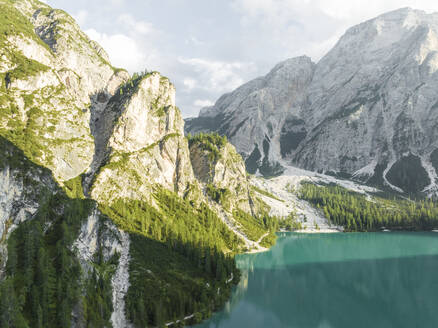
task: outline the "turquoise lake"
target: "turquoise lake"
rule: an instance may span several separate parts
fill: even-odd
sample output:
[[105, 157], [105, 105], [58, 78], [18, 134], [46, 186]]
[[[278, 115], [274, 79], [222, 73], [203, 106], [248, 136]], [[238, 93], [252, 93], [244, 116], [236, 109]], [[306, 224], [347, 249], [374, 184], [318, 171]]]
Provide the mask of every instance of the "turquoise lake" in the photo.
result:
[[263, 253], [239, 255], [236, 260], [242, 272], [242, 279], [234, 291], [232, 297], [221, 312], [217, 313], [208, 321], [196, 326], [198, 328], [259, 327], [334, 328], [419, 327], [423, 328], [438, 327], [438, 233], [400, 232], [374, 233], [301, 234], [293, 233], [280, 233], [276, 244], [270, 251]]

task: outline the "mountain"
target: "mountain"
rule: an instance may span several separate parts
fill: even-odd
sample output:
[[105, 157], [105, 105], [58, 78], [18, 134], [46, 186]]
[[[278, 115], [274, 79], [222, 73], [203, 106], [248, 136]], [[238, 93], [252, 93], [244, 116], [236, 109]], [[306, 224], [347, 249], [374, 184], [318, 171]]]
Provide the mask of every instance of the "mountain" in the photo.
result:
[[[274, 244], [278, 229], [374, 231], [381, 228], [435, 230], [438, 210], [433, 202], [378, 198], [378, 189], [334, 177], [287, 166], [291, 163], [314, 170], [353, 176], [373, 184], [384, 183], [399, 191], [409, 185], [413, 192], [421, 191], [430, 179], [429, 191], [434, 192], [438, 159], [435, 134], [435, 16], [407, 9], [387, 14], [349, 30], [334, 49], [316, 65], [307, 56], [291, 59], [277, 65], [267, 76], [255, 80], [220, 98], [215, 106], [202, 110], [201, 117], [184, 122], [175, 101], [175, 88], [169, 79], [156, 72], [142, 72], [131, 75], [125, 70], [113, 67], [105, 51], [85, 34], [68, 14], [35, 0], [0, 0], [0, 327], [128, 327], [192, 325], [206, 318], [223, 306], [241, 275], [234, 260], [237, 253], [264, 251]], [[247, 171], [272, 176], [284, 172], [281, 177], [268, 179], [247, 175]]]
[[380, 16], [349, 29], [332, 49], [316, 64], [306, 57], [293, 58], [279, 64], [265, 77], [258, 78], [219, 98], [213, 107], [201, 110], [199, 117], [187, 120], [186, 131], [195, 134], [202, 131], [216, 131], [227, 136], [244, 158], [249, 172], [258, 172], [267, 176], [281, 173], [286, 165], [292, 164], [310, 170], [335, 174], [403, 192], [437, 194], [438, 150], [437, 137], [438, 117], [436, 92], [438, 80], [438, 13], [428, 14], [422, 11], [404, 8]]
[[217, 135], [202, 135], [191, 138], [184, 137], [184, 122], [175, 102], [175, 89], [172, 83], [158, 72], [142, 72], [131, 76], [126, 70], [113, 67], [103, 49], [83, 32], [68, 14], [35, 0], [0, 0], [0, 315], [0, 327], [142, 327], [146, 325], [160, 326], [181, 320], [188, 324], [199, 322], [224, 304], [239, 276], [233, 257], [238, 252], [264, 250], [275, 242], [276, 221], [269, 216], [269, 208], [251, 188], [242, 158], [227, 140]]
[[215, 105], [201, 110], [199, 117], [186, 120], [186, 131], [193, 134], [213, 131], [226, 135], [232, 144], [236, 146], [245, 159], [248, 172], [254, 173], [258, 168], [263, 175], [274, 175], [282, 171], [278, 161], [282, 152], [280, 140], [281, 136], [276, 132], [281, 130], [286, 119], [299, 120], [300, 107], [304, 99], [305, 94], [314, 73], [315, 65], [309, 57], [299, 57], [287, 60], [279, 64], [268, 74], [264, 77], [258, 78], [245, 84], [234, 91], [219, 98]]

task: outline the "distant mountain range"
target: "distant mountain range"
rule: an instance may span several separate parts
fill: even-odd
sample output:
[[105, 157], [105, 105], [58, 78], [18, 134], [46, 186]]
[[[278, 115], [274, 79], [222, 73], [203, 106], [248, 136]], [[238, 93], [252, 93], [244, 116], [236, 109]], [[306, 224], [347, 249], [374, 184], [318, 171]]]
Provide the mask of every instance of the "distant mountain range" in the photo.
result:
[[186, 131], [195, 134], [201, 131], [214, 131], [227, 136], [244, 158], [248, 172], [269, 176], [281, 174], [285, 165], [294, 165], [310, 170], [339, 175], [404, 192], [433, 194], [437, 192], [438, 146], [438, 13], [428, 14], [422, 11], [404, 8], [380, 16], [350, 28], [337, 43], [317, 64], [307, 57], [292, 58], [277, 65], [266, 76], [255, 79], [220, 97], [212, 107], [203, 108], [198, 117], [186, 119]]

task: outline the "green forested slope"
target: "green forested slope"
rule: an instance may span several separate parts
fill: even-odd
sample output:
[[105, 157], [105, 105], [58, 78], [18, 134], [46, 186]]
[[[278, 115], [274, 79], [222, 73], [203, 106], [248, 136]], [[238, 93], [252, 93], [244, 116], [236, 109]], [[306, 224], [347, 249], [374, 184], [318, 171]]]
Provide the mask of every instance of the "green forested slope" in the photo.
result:
[[[94, 201], [85, 199], [73, 182], [67, 184], [71, 189], [67, 188], [70, 197], [52, 180], [54, 188], [46, 188], [39, 184], [40, 177], [34, 175], [41, 171], [50, 176], [50, 172], [32, 163], [13, 145], [3, 139], [1, 168], [13, 168], [17, 173], [26, 172], [23, 177], [30, 197], [38, 198], [39, 209], [31, 221], [21, 223], [8, 239], [8, 261], [6, 265], [6, 276], [0, 287], [0, 309], [1, 327], [69, 327], [72, 322], [72, 310], [79, 305], [81, 309], [81, 321], [90, 327], [110, 327], [110, 316], [113, 310], [111, 297], [112, 289], [110, 281], [118, 262], [117, 255], [105, 262], [99, 252], [91, 260], [92, 270], [86, 274], [81, 267], [72, 243], [78, 238], [79, 230], [95, 205]], [[159, 325], [194, 314], [189, 322], [194, 322], [207, 317], [229, 297], [231, 288], [238, 280], [239, 274], [235, 267], [234, 255], [240, 248], [242, 243], [207, 206], [194, 207], [171, 192], [158, 188], [155, 197], [158, 208], [139, 201], [117, 201], [111, 206], [100, 206], [101, 211], [110, 218], [121, 228], [131, 233], [130, 287], [126, 298], [128, 318], [139, 328], [146, 322], [152, 325]]]
[[95, 204], [90, 200], [68, 197], [60, 187], [56, 185], [49, 171], [34, 164], [24, 156], [23, 152], [7, 141], [0, 137], [0, 168], [10, 170], [16, 179], [22, 183], [27, 193], [23, 201], [36, 201], [39, 207], [32, 220], [20, 223], [7, 240], [8, 260], [6, 264], [6, 275], [0, 284], [0, 327], [71, 327], [73, 308], [79, 305], [84, 309], [83, 319], [85, 324], [95, 327], [102, 327], [108, 324], [112, 310], [110, 278], [118, 259], [114, 258], [106, 262], [98, 256], [93, 260], [94, 266], [88, 275], [84, 275], [72, 244], [78, 236], [81, 225], [87, 218]]
[[431, 230], [438, 227], [438, 205], [433, 199], [425, 200], [413, 200], [397, 198], [390, 199], [376, 196], [371, 198], [365, 195], [350, 191], [337, 185], [330, 185], [320, 186], [308, 183], [304, 183], [300, 190], [300, 197], [308, 201], [323, 211], [332, 224], [342, 226], [348, 231], [374, 231], [384, 227], [392, 229], [417, 230]]
[[242, 247], [242, 241], [233, 234], [217, 216], [204, 203], [198, 208], [193, 207], [190, 202], [182, 199], [172, 192], [158, 187], [153, 199], [157, 208], [142, 201], [119, 200], [110, 205], [100, 205], [101, 211], [109, 217], [122, 229], [131, 233], [130, 287], [127, 296], [127, 316], [139, 327], [145, 322], [156, 325], [175, 320], [194, 314], [192, 321], [207, 317], [228, 298], [232, 284], [238, 280], [238, 272], [235, 267], [234, 254]]

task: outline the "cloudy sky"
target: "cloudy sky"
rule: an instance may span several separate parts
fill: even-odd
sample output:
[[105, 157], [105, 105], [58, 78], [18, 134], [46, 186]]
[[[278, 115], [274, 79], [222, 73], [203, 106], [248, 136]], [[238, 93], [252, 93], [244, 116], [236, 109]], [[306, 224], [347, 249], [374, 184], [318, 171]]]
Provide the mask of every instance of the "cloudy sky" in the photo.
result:
[[288, 58], [305, 54], [317, 61], [332, 47], [348, 27], [391, 10], [409, 6], [429, 12], [438, 11], [438, 1], [432, 0], [157, 0], [46, 0], [52, 7], [64, 9], [73, 16], [90, 37], [100, 43], [107, 51], [114, 66], [127, 68], [131, 72], [147, 70], [157, 70], [171, 79], [177, 87], [177, 103], [185, 117], [196, 116], [201, 107], [213, 104], [219, 96], [256, 77], [265, 74], [277, 63]]

